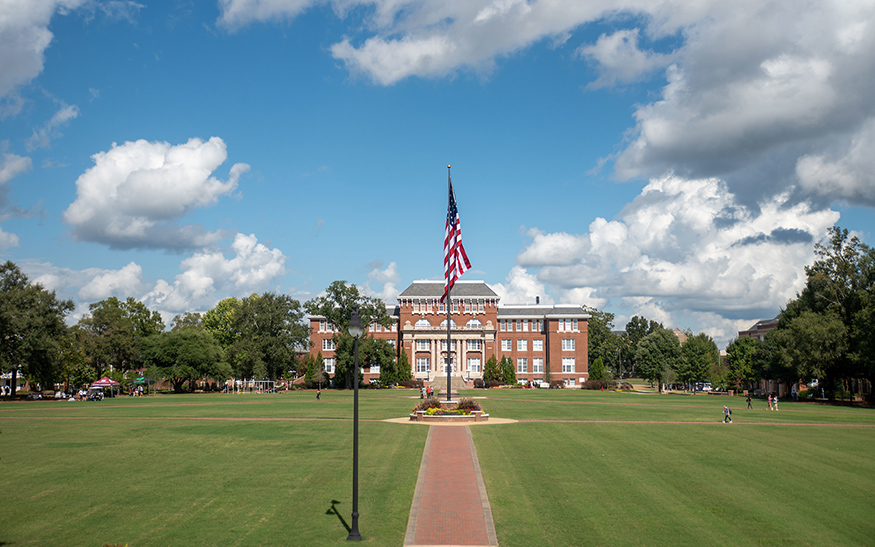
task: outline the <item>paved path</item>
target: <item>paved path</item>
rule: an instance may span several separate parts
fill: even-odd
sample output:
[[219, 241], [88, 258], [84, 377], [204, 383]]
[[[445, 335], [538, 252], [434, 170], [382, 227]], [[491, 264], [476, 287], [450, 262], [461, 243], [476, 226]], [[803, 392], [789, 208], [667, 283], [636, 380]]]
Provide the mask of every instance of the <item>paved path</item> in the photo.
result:
[[482, 546], [498, 546], [492, 515], [469, 427], [450, 427], [431, 425], [423, 456], [404, 543], [405, 547], [477, 545]]

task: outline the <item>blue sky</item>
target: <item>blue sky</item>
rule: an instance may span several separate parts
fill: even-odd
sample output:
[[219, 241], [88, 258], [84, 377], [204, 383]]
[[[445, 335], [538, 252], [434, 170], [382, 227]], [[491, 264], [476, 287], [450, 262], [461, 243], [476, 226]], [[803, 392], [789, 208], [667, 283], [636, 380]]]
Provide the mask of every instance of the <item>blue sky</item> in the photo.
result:
[[0, 20], [0, 251], [37, 281], [78, 303], [74, 320], [101, 298], [134, 296], [169, 318], [186, 311], [206, 311], [222, 298], [271, 290], [306, 301], [340, 278], [390, 301], [414, 279], [441, 279], [447, 164], [451, 164], [465, 242], [473, 267], [464, 279], [483, 279], [508, 302], [582, 303], [615, 313], [617, 329], [635, 314], [712, 335], [722, 347], [737, 331], [774, 314], [801, 289], [815, 243], [836, 223], [873, 244], [875, 192], [875, 100], [875, 2], [821, 1], [800, 10], [795, 2], [690, 2], [469, 0], [243, 0], [152, 2], [77, 0], [5, 0]]

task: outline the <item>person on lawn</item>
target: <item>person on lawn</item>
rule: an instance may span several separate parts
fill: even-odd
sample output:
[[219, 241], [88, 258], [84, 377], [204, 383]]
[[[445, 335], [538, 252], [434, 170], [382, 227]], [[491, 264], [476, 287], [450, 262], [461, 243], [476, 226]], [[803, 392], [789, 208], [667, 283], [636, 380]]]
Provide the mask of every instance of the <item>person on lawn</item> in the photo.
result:
[[723, 423], [732, 423], [731, 414], [731, 410], [728, 406], [724, 405], [723, 407], [723, 411], [724, 417]]

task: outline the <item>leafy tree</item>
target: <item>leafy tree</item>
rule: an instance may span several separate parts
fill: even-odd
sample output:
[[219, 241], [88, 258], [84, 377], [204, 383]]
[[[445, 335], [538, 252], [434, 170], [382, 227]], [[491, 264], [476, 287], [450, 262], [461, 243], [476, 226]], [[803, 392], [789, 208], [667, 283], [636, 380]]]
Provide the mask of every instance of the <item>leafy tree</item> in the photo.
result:
[[673, 331], [664, 328], [660, 328], [645, 336], [639, 341], [636, 356], [637, 370], [644, 378], [652, 382], [658, 382], [660, 391], [662, 393], [664, 384], [670, 382], [674, 375], [674, 371], [680, 367], [683, 357], [679, 341]]
[[235, 313], [242, 303], [235, 296], [221, 300], [212, 309], [205, 313], [202, 319], [203, 328], [215, 338], [217, 339], [222, 347], [227, 350], [233, 343], [240, 334], [235, 327]]
[[592, 316], [588, 321], [587, 329], [588, 335], [588, 365], [591, 367], [595, 359], [600, 357], [605, 358], [617, 345], [614, 341], [615, 335], [610, 331], [613, 327], [614, 313], [601, 311], [595, 308], [587, 308], [586, 312]]
[[323, 317], [338, 330], [333, 337], [335, 344], [335, 383], [340, 385], [339, 378], [347, 388], [352, 388], [352, 370], [354, 366], [353, 341], [348, 332], [348, 323], [353, 310], [358, 309], [364, 327], [376, 322], [384, 327], [390, 326], [392, 321], [388, 314], [384, 303], [379, 299], [363, 295], [355, 285], [340, 280], [332, 282], [326, 290], [325, 294], [306, 302], [305, 306], [309, 314]]
[[171, 322], [171, 331], [176, 331], [185, 328], [203, 328], [203, 317], [200, 313], [194, 312], [185, 312], [184, 314], [175, 316]]
[[46, 290], [39, 284], [32, 284], [16, 264], [8, 261], [0, 266], [0, 370], [12, 372], [12, 383], [13, 397], [17, 386], [18, 368], [29, 379], [39, 381], [43, 387], [52, 386], [60, 370], [61, 343], [66, 333], [65, 316], [75, 308], [72, 300], [58, 300], [55, 292]]
[[159, 313], [148, 309], [144, 304], [129, 296], [124, 302], [114, 296], [89, 306], [90, 314], [82, 318], [78, 324], [89, 334], [87, 354], [98, 375], [104, 375], [110, 365], [123, 372], [128, 370], [141, 368], [143, 364], [142, 345], [146, 338], [164, 332], [164, 323]]
[[738, 389], [750, 389], [758, 378], [755, 369], [755, 355], [758, 347], [761, 343], [758, 339], [749, 337], [734, 339], [726, 348], [727, 356], [727, 363], [729, 367], [729, 373], [731, 380]]
[[502, 372], [498, 361], [494, 355], [491, 355], [487, 360], [484, 366], [484, 382], [496, 382], [501, 383], [503, 380]]
[[243, 299], [233, 313], [233, 324], [234, 340], [228, 350], [236, 377], [276, 380], [295, 366], [296, 351], [309, 348], [309, 330], [303, 323], [303, 309], [299, 302], [285, 295], [278, 295], [271, 292], [260, 295], [255, 294]]
[[501, 371], [501, 382], [505, 385], [515, 385], [517, 382], [515, 368], [511, 359], [503, 355], [499, 363], [499, 367]]
[[598, 357], [589, 367], [589, 379], [594, 380], [600, 380], [607, 379], [607, 372], [603, 361], [601, 357]]
[[197, 380], [209, 378], [219, 381], [224, 381], [230, 378], [231, 368], [225, 360], [224, 352], [218, 342], [210, 335], [201, 329], [190, 327], [151, 337], [145, 342], [144, 354], [147, 366], [155, 368], [159, 376], [171, 382], [176, 392], [181, 392], [185, 383], [189, 382], [189, 390], [193, 391]]
[[679, 379], [685, 383], [701, 382], [708, 378], [709, 374], [719, 361], [719, 349], [711, 337], [704, 333], [700, 333], [694, 336], [688, 332], [688, 338], [682, 346], [683, 360], [676, 371]]
[[662, 324], [636, 315], [632, 317], [625, 327], [629, 356], [632, 361], [631, 372], [635, 371], [635, 363], [637, 352], [639, 342], [646, 336], [659, 329], [663, 328]]

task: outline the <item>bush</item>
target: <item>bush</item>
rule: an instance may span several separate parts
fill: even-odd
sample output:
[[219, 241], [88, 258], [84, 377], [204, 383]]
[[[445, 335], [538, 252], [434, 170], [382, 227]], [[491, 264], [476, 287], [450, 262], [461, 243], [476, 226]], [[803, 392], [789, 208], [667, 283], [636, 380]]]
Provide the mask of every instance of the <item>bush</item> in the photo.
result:
[[500, 386], [501, 384], [499, 381], [495, 380], [488, 380], [487, 382], [486, 380], [486, 385], [488, 388], [492, 388]]
[[414, 407], [414, 411], [426, 411], [431, 408], [441, 408], [441, 404], [439, 400], [435, 397], [430, 397], [420, 402]]
[[565, 382], [562, 380], [552, 380], [550, 383], [550, 389], [561, 389], [565, 387]]
[[473, 382], [473, 387], [476, 389], [481, 389], [485, 387], [486, 385], [483, 379], [481, 378], [476, 378]]
[[478, 402], [471, 398], [461, 398], [458, 402], [456, 409], [460, 410], [471, 411], [482, 411], [482, 407]]
[[402, 380], [396, 384], [404, 387], [421, 389], [424, 385], [423, 380], [419, 379], [410, 379], [406, 380]]
[[605, 389], [612, 390], [616, 388], [616, 382], [599, 379], [590, 379], [582, 384], [581, 388], [588, 390], [603, 390]]

